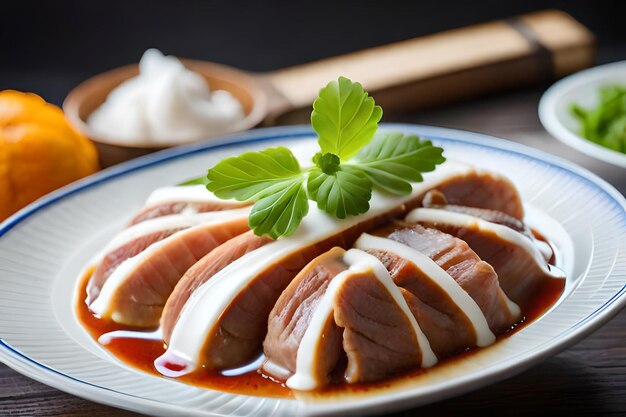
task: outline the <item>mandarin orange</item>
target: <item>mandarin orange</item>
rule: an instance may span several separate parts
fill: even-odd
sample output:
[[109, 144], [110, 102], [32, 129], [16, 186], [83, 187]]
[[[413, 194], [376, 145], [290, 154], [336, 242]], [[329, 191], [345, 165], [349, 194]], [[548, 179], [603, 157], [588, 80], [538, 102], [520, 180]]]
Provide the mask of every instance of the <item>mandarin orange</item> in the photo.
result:
[[98, 170], [98, 157], [95, 145], [72, 127], [66, 119], [60, 108], [46, 102], [35, 94], [7, 90], [0, 92], [0, 221], [4, 219], [36, 199], [58, 188]]

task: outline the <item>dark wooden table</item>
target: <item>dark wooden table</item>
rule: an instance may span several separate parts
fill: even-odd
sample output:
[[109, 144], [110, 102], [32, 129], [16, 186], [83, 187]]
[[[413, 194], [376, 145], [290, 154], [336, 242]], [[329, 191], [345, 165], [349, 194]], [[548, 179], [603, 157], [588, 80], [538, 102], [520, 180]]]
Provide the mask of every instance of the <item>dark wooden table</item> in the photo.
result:
[[[549, 414], [554, 415], [605, 415], [626, 416], [626, 311], [622, 311], [602, 328], [572, 348], [517, 376], [466, 395], [420, 408], [398, 413], [393, 416], [439, 416], [451, 414], [476, 415], [492, 414], [521, 415]], [[526, 144], [568, 159], [594, 172], [615, 186], [622, 194], [626, 194], [626, 170], [594, 160], [563, 145], [548, 135], [540, 125], [536, 112], [538, 102], [543, 87], [491, 96], [437, 110], [385, 117], [385, 121], [397, 121], [428, 124], [481, 132]], [[129, 416], [136, 414], [118, 410], [75, 397], [33, 381], [0, 364], [0, 416], [14, 415], [33, 416]]]

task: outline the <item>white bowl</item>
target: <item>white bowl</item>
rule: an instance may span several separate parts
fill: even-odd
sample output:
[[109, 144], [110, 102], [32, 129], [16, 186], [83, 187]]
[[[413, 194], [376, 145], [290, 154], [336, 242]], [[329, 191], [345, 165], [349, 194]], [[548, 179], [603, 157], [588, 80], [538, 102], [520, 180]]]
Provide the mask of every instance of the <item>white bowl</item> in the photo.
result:
[[539, 104], [539, 117], [545, 129], [553, 136], [562, 142], [590, 156], [618, 166], [626, 168], [626, 154], [615, 151], [594, 143], [578, 135], [580, 125], [577, 119], [570, 113], [570, 105], [575, 102], [585, 108], [592, 108], [598, 105], [599, 91], [602, 87], [616, 85], [626, 85], [626, 60], [615, 63], [599, 66], [576, 73], [557, 82], [544, 93]]

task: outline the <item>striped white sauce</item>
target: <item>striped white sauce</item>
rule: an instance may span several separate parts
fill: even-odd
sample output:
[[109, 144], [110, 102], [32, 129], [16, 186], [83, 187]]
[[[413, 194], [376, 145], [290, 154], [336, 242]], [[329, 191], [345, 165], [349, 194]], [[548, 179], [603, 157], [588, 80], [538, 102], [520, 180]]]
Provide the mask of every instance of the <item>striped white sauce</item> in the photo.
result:
[[101, 253], [101, 257], [122, 246], [138, 238], [154, 233], [177, 229], [184, 229], [204, 223], [211, 222], [221, 219], [229, 218], [231, 213], [240, 213], [245, 216], [249, 215], [250, 207], [238, 208], [238, 209], [198, 213], [185, 213], [162, 216], [140, 222], [129, 227], [123, 230], [113, 238]]
[[390, 239], [374, 236], [364, 233], [356, 242], [353, 247], [364, 250], [379, 250], [392, 253], [411, 262], [419, 269], [436, 285], [443, 290], [460, 309], [467, 318], [474, 330], [476, 335], [476, 344], [479, 346], [486, 346], [492, 344], [495, 340], [495, 335], [491, 332], [486, 319], [483, 313], [478, 305], [464, 289], [444, 270], [435, 263], [432, 259], [408, 246]]
[[[338, 292], [346, 280], [352, 275], [365, 272], [372, 272], [400, 308], [409, 321], [421, 354], [422, 360], [421, 366], [425, 368], [437, 364], [437, 358], [431, 348], [428, 340], [422, 331], [399, 289], [394, 283], [384, 265], [375, 257], [357, 249], [351, 249], [344, 254], [343, 261], [350, 267], [332, 279], [325, 293], [315, 308], [313, 315], [300, 343], [296, 358], [296, 372], [285, 382], [288, 387], [299, 390], [311, 390], [323, 385], [327, 381], [319, 381], [314, 374], [314, 367], [316, 360], [316, 349], [323, 337], [323, 332], [325, 325], [334, 312], [333, 307]], [[349, 361], [346, 373], [349, 383], [356, 382], [350, 380], [350, 376], [356, 373], [352, 368], [356, 365]]]
[[214, 194], [207, 190], [206, 186], [199, 184], [198, 185], [178, 186], [168, 186], [155, 189], [148, 198], [145, 204], [146, 207], [162, 203], [181, 202], [199, 203], [218, 202], [224, 202], [224, 200], [217, 197]]
[[407, 214], [405, 221], [410, 223], [425, 222], [436, 222], [458, 227], [463, 227], [479, 231], [493, 233], [499, 238], [508, 243], [525, 251], [532, 259], [537, 266], [546, 274], [550, 276], [556, 276], [550, 269], [543, 253], [531, 239], [523, 234], [501, 224], [493, 223], [472, 215], [450, 211], [444, 209], [424, 208], [417, 208]]
[[123, 320], [120, 312], [114, 311], [113, 307], [116, 294], [118, 290], [126, 281], [132, 277], [133, 272], [155, 253], [174, 240], [183, 238], [186, 233], [195, 233], [197, 230], [222, 224], [227, 221], [248, 217], [248, 209], [231, 210], [223, 211], [217, 213], [207, 213], [212, 215], [209, 220], [178, 232], [152, 244], [138, 254], [122, 262], [109, 277], [102, 287], [98, 296], [88, 307], [95, 314], [105, 317], [111, 317], [113, 321], [119, 322]]

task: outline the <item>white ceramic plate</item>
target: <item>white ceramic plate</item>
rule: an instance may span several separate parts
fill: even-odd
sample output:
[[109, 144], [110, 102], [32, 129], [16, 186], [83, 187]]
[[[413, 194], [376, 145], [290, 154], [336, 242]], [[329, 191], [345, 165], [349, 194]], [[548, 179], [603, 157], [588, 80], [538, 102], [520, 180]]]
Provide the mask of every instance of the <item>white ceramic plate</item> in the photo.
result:
[[616, 190], [594, 175], [570, 163], [528, 147], [467, 132], [410, 125], [385, 125], [384, 129], [416, 133], [428, 137], [444, 147], [446, 155], [504, 173], [516, 183], [527, 205], [528, 221], [555, 243], [561, 254], [559, 265], [568, 272], [565, 294], [549, 312], [517, 333], [465, 360], [442, 366], [422, 377], [406, 381], [376, 394], [356, 394], [313, 401], [306, 397], [290, 400], [245, 396], [205, 390], [135, 371], [118, 362], [94, 342], [80, 326], [73, 314], [72, 305], [77, 277], [87, 262], [123, 225], [153, 189], [197, 175], [223, 157], [269, 146], [313, 143], [311, 130], [301, 127], [263, 129], [233, 136], [218, 143], [214, 141], [165, 151], [115, 167], [55, 192], [18, 213], [0, 226], [0, 360], [23, 374], [64, 391], [98, 402], [154, 415], [223, 416], [280, 416], [385, 412], [435, 401], [470, 391], [510, 376], [573, 344], [605, 322], [626, 304], [626, 201]]
[[539, 117], [545, 129], [553, 136], [562, 142], [590, 156], [618, 166], [626, 168], [626, 154], [621, 153], [604, 147], [579, 136], [579, 123], [570, 112], [569, 108], [572, 103], [576, 103], [585, 108], [592, 108], [598, 105], [600, 87], [616, 85], [626, 85], [626, 60], [615, 63], [599, 66], [573, 74], [555, 83], [543, 95], [539, 104]]

